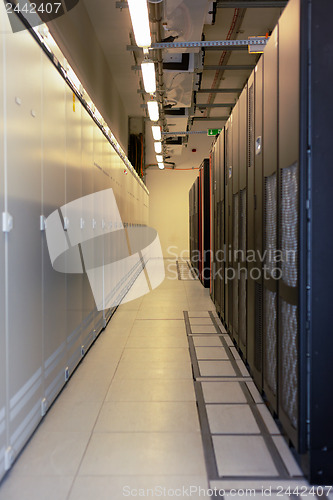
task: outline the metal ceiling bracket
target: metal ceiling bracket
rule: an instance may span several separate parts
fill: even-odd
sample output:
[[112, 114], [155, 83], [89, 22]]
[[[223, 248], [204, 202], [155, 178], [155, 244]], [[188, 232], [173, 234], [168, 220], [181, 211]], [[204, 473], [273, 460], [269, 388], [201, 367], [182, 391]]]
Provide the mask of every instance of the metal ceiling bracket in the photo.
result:
[[[197, 48], [218, 49], [221, 47], [226, 50], [245, 49], [254, 46], [264, 48], [269, 40], [269, 37], [252, 37], [246, 40], [230, 40], [208, 41], [177, 42], [165, 42], [153, 43], [149, 49], [150, 50], [170, 49], [189, 48]], [[142, 50], [142, 48], [135, 45], [128, 45], [126, 50]]]
[[207, 41], [178, 42], [167, 42], [153, 43], [150, 48], [155, 50], [156, 49], [161, 49], [165, 48], [172, 49], [187, 48], [224, 47], [245, 47], [254, 45], [255, 46], [265, 46], [269, 38], [263, 37], [251, 37], [251, 39], [243, 40], [229, 40]]
[[[215, 3], [217, 8], [283, 8], [287, 5], [288, 1], [286, 0], [251, 0], [253, 1], [247, 0], [219, 0]], [[129, 7], [127, 1], [116, 1], [116, 7], [121, 9]]]
[[207, 134], [207, 130], [203, 130], [201, 131], [185, 131], [167, 132], [162, 132], [162, 135], [165, 136], [177, 136], [186, 135], [203, 134]]
[[283, 8], [287, 5], [288, 1], [286, 0], [228, 0], [218, 0], [216, 6], [218, 8]]
[[216, 104], [196, 104], [196, 107], [202, 109], [211, 108], [215, 108], [232, 107], [236, 104], [234, 103], [218, 103]]
[[217, 70], [224, 70], [222, 71], [229, 70], [252, 70], [256, 67], [253, 65], [204, 65], [203, 68], [204, 71]]
[[220, 88], [218, 89], [200, 89], [195, 92], [199, 93], [239, 93], [244, 89], [240, 88]]
[[218, 116], [214, 117], [214, 116], [212, 117], [192, 117], [191, 119], [194, 121], [227, 121], [229, 118], [229, 116]]

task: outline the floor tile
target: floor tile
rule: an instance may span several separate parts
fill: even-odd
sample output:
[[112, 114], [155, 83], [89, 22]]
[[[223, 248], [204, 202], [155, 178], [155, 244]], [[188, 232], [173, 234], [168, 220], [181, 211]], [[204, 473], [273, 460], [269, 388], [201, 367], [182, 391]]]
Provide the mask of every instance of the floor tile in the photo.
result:
[[212, 434], [260, 434], [260, 430], [256, 422], [252, 412], [248, 405], [238, 404], [220, 404], [222, 405], [214, 404], [208, 405], [206, 407], [210, 429]]
[[126, 349], [123, 354], [119, 366], [130, 363], [133, 366], [141, 364], [139, 363], [144, 363], [148, 365], [160, 362], [176, 362], [178, 359], [180, 362], [189, 363], [190, 365], [190, 358], [188, 346], [183, 348], [141, 348], [137, 349], [137, 348]]
[[205, 318], [209, 317], [210, 318], [209, 312], [206, 310], [199, 310], [197, 311], [193, 310], [189, 310], [188, 313], [189, 318]]
[[174, 319], [182, 319], [183, 317], [183, 310], [175, 311], [173, 307], [169, 310], [164, 310], [160, 308], [152, 312], [150, 309], [144, 310], [139, 310], [138, 312], [137, 319], [163, 319], [167, 320]]
[[264, 439], [260, 436], [213, 436], [213, 442], [218, 468], [219, 476], [277, 476], [278, 473], [268, 450], [265, 444]]
[[235, 376], [236, 374], [230, 362], [228, 361], [198, 361], [199, 368], [201, 376]]
[[91, 430], [95, 423], [100, 409], [101, 403], [99, 402], [71, 401], [68, 399], [62, 399], [61, 395], [51, 408], [40, 425], [40, 428], [48, 432], [83, 432]]
[[208, 489], [208, 484], [206, 476], [150, 476], [79, 476], [75, 481], [69, 500], [91, 500], [95, 498], [97, 500], [119, 500], [127, 497], [132, 498], [142, 497], [147, 498], [176, 498], [178, 497], [185, 498], [190, 495], [191, 500], [198, 500], [202, 499], [202, 491]]
[[303, 474], [300, 468], [286, 442], [283, 436], [273, 436], [273, 440], [277, 449], [278, 449], [280, 455], [288, 471], [291, 476], [302, 476]]
[[241, 373], [243, 377], [249, 377], [250, 375], [248, 371], [245, 366], [244, 362], [241, 360], [236, 360], [236, 362]]
[[148, 380], [121, 380], [114, 380], [106, 397], [106, 401], [195, 401], [194, 385], [192, 380], [184, 380], [180, 379], [176, 380], [158, 380], [154, 379]]
[[200, 429], [196, 405], [194, 402], [105, 402], [102, 408], [94, 430], [96, 432], [181, 432], [199, 432]]
[[230, 350], [235, 360], [241, 360], [241, 358], [236, 348], [237, 347], [232, 346], [231, 345]]
[[253, 381], [247, 381], [246, 384], [253, 399], [255, 403], [262, 403], [263, 401], [263, 400], [256, 387]]
[[218, 347], [200, 347], [200, 346], [195, 348], [196, 352], [197, 359], [203, 360], [204, 359], [208, 360], [221, 359], [227, 360], [229, 359], [228, 354], [227, 354], [225, 349], [221, 345]]
[[205, 403], [246, 403], [246, 398], [238, 382], [202, 382], [201, 384], [203, 392]]
[[200, 433], [177, 434], [172, 433], [96, 433], [92, 436], [78, 475], [111, 475], [115, 476], [122, 475], [205, 475], [205, 467]]
[[228, 346], [234, 346], [233, 342], [229, 335], [227, 334], [225, 335], [223, 335], [223, 337], [226, 342]]
[[170, 334], [170, 333], [186, 333], [185, 323], [183, 319], [179, 320], [171, 320], [167, 321], [161, 320], [139, 320], [135, 321], [130, 332], [130, 336], [139, 335], [141, 336], [146, 335]]
[[213, 334], [217, 334], [216, 328], [213, 326], [205, 325], [199, 326], [201, 325], [195, 325], [190, 327], [193, 334], [209, 333]]
[[129, 337], [129, 338], [126, 344], [126, 348], [132, 348], [136, 349], [141, 348], [155, 348], [159, 349], [164, 348], [184, 347], [184, 348], [188, 346], [188, 342], [185, 335], [177, 334], [169, 334], [163, 335], [139, 336], [137, 335]]
[[199, 347], [202, 346], [214, 346], [221, 347], [222, 345], [220, 338], [217, 336], [212, 335], [209, 335], [205, 336], [192, 336], [194, 345]]
[[280, 435], [281, 434], [275, 422], [273, 417], [267, 407], [263, 404], [258, 404], [257, 407], [266, 426], [269, 433], [272, 434]]
[[19, 458], [15, 466], [15, 473], [22, 476], [74, 476], [77, 471], [90, 437], [90, 432], [83, 433], [75, 432], [47, 432], [40, 428], [32, 439], [27, 447]]
[[139, 365], [134, 366], [129, 363], [120, 364], [115, 375], [114, 379], [167, 379], [192, 379], [192, 369], [190, 363], [181, 363], [178, 361], [170, 362], [161, 361], [147, 364], [148, 363], [142, 363]]
[[191, 326], [196, 325], [213, 325], [212, 320], [210, 317], [205, 318], [196, 318], [192, 317], [194, 318], [190, 318], [190, 324]]
[[41, 475], [37, 477], [33, 476], [19, 476], [15, 474], [15, 470], [13, 470], [3, 482], [0, 487], [0, 500], [46, 500], [67, 500], [70, 489], [73, 481], [73, 477], [64, 475], [60, 477]]

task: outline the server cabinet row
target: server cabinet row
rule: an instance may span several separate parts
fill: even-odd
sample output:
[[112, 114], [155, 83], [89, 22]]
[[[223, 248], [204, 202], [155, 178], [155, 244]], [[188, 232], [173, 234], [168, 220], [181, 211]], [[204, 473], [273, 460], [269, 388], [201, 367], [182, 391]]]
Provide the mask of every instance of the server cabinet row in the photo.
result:
[[[84, 200], [80, 206], [81, 212], [73, 216], [66, 212], [71, 203], [93, 194], [112, 188], [123, 224], [147, 224], [148, 194], [132, 174], [124, 175], [126, 167], [101, 130], [78, 99], [73, 99], [73, 92], [27, 29], [15, 34], [2, 33], [0, 40], [0, 117], [1, 121], [0, 148], [0, 199], [3, 225], [0, 239], [0, 479], [9, 468], [35, 429], [42, 417], [109, 318], [115, 308], [97, 309], [88, 276], [84, 273], [58, 272], [52, 266], [46, 235], [45, 221], [53, 213], [63, 216], [62, 235], [66, 233], [65, 218], [68, 228], [66, 239], [76, 222], [82, 220], [82, 234], [93, 226], [97, 233], [103, 224], [112, 223], [117, 214], [108, 214], [96, 205], [91, 207], [91, 219], [86, 218]], [[4, 4], [0, 9], [2, 27], [7, 22]], [[101, 272], [106, 280], [105, 262], [100, 258]], [[100, 247], [96, 246], [92, 252], [101, 252]]]
[[211, 268], [210, 247], [210, 211], [211, 197], [210, 174], [210, 163], [209, 159], [205, 159], [202, 163], [199, 170], [199, 175], [189, 192], [190, 236], [190, 259], [192, 266], [203, 285], [206, 287], [210, 287], [210, 272]]
[[[211, 294], [221, 318], [247, 364], [258, 388], [264, 396], [271, 411], [279, 420], [288, 439], [299, 453], [305, 469], [316, 482], [332, 481], [331, 457], [328, 452], [319, 462], [318, 456], [311, 448], [312, 435], [317, 435], [309, 410], [310, 394], [322, 393], [318, 385], [311, 386], [312, 377], [310, 368], [311, 346], [309, 325], [311, 314], [307, 297], [310, 287], [310, 273], [315, 263], [310, 261], [310, 243], [309, 190], [309, 134], [315, 134], [313, 127], [309, 127], [309, 97], [305, 93], [311, 91], [306, 74], [309, 56], [306, 43], [300, 42], [307, 40], [311, 6], [306, 0], [291, 0], [285, 9], [225, 126], [212, 147], [210, 171], [212, 200], [209, 212], [211, 230], [210, 243], [212, 251]], [[322, 436], [321, 442], [330, 443], [320, 449], [328, 451], [332, 443], [332, 433], [326, 424], [326, 438]], [[327, 412], [328, 402], [321, 406], [323, 414]], [[311, 352], [315, 357], [319, 354], [318, 346]], [[326, 338], [327, 347], [332, 344], [331, 338]]]

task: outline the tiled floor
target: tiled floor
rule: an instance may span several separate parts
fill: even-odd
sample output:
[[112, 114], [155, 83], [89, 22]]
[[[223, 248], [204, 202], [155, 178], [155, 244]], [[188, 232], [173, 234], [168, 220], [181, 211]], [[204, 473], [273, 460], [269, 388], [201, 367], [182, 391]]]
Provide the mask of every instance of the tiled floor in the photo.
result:
[[115, 500], [136, 496], [170, 498], [175, 496], [194, 499], [207, 497], [208, 488], [224, 489], [226, 497], [231, 489], [254, 486], [258, 496], [262, 496], [261, 487], [273, 486], [272, 498], [279, 484], [306, 484], [297, 465], [254, 386], [216, 315], [208, 293], [197, 280], [190, 279], [185, 271], [181, 273], [185, 278], [178, 280], [176, 262], [166, 261], [166, 279], [162, 285], [148, 295], [120, 307], [43, 421], [39, 428], [0, 487], [0, 500]]

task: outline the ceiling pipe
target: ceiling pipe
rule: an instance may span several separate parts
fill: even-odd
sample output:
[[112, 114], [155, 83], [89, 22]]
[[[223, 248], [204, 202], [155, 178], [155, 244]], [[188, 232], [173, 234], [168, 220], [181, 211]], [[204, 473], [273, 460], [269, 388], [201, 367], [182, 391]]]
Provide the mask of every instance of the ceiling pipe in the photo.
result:
[[[167, 130], [167, 123], [164, 110], [164, 98], [165, 88], [163, 74], [163, 62], [162, 49], [157, 49], [154, 54], [157, 65], [157, 86], [156, 95], [158, 100], [160, 104], [160, 114], [162, 125], [163, 132]], [[150, 22], [154, 24], [154, 29], [151, 31], [155, 39], [154, 42], [156, 43], [161, 42], [163, 33], [162, 19], [163, 17], [163, 0], [149, 0], [149, 18]]]

